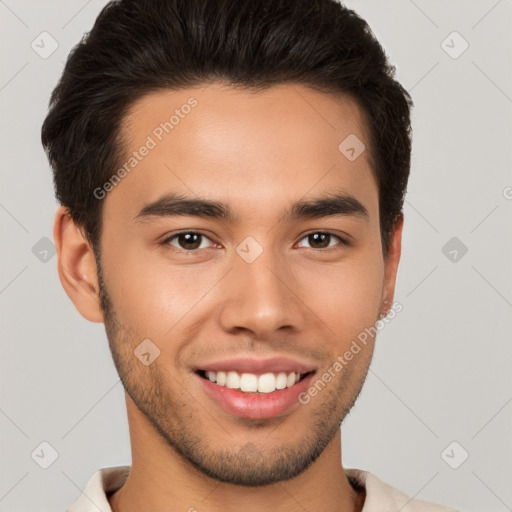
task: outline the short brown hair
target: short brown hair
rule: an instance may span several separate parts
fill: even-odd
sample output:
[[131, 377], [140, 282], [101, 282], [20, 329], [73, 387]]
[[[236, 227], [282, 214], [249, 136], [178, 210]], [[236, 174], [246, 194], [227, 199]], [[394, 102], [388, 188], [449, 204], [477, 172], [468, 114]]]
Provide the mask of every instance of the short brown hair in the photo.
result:
[[48, 114], [42, 126], [42, 142], [53, 170], [56, 198], [68, 208], [75, 222], [84, 228], [86, 236], [95, 248], [99, 247], [102, 222], [102, 203], [92, 192], [107, 181], [122, 162], [122, 142], [119, 136], [122, 121], [130, 106], [143, 95], [161, 89], [178, 89], [216, 81], [258, 90], [286, 82], [305, 84], [323, 92], [349, 94], [361, 106], [368, 123], [373, 170], [379, 187], [379, 209], [383, 255], [387, 257], [392, 230], [402, 210], [410, 169], [411, 145], [410, 109], [413, 104], [409, 95], [394, 78], [395, 68], [390, 65], [384, 51], [366, 22], [353, 11], [334, 0], [122, 0], [110, 2], [102, 9], [93, 27], [71, 51], [60, 79], [52, 94]]

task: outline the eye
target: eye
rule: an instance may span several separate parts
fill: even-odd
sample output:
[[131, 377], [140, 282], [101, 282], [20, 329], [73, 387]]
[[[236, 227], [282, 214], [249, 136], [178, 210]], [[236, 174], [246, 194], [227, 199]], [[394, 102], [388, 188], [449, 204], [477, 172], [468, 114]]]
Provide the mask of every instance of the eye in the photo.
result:
[[[196, 252], [200, 249], [206, 249], [209, 245], [204, 241], [209, 241], [213, 243], [211, 239], [204, 234], [198, 232], [188, 231], [175, 234], [167, 238], [160, 243], [163, 245], [169, 245], [187, 252]], [[338, 245], [345, 246], [349, 246], [348, 242], [337, 235], [329, 232], [314, 232], [308, 234], [301, 239], [301, 241], [307, 239], [311, 249], [326, 249], [334, 247]], [[337, 239], [340, 243], [330, 243], [336, 241], [333, 239]]]
[[[350, 245], [346, 241], [337, 235], [327, 232], [314, 232], [305, 236], [301, 240], [307, 239], [310, 244], [310, 247], [314, 249], [323, 249], [331, 247], [338, 245]], [[329, 245], [333, 238], [339, 240], [340, 244]]]
[[191, 252], [206, 248], [201, 242], [203, 240], [211, 240], [205, 235], [201, 233], [195, 232], [182, 232], [171, 236], [162, 241], [162, 245], [170, 245], [175, 247], [177, 246], [171, 242], [175, 240], [179, 244], [176, 248]]

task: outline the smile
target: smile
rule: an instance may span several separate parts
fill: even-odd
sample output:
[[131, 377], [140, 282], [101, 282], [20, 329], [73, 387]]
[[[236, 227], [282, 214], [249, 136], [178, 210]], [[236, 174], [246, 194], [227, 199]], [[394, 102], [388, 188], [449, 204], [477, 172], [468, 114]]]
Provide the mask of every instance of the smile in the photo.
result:
[[275, 373], [269, 372], [261, 374], [257, 374], [244, 372], [244, 373], [233, 371], [212, 371], [198, 370], [200, 376], [220, 386], [240, 391], [244, 393], [272, 393], [276, 391], [291, 387], [301, 380], [311, 372], [301, 374], [297, 372], [283, 372]]
[[310, 371], [304, 374], [296, 372], [280, 372], [276, 373], [268, 372], [259, 374], [249, 373], [241, 373], [233, 370], [227, 371], [198, 370], [193, 373], [207, 396], [212, 400], [214, 404], [233, 416], [255, 419], [268, 419], [288, 414], [302, 406], [298, 399], [299, 395], [307, 390], [311, 383], [315, 371]]

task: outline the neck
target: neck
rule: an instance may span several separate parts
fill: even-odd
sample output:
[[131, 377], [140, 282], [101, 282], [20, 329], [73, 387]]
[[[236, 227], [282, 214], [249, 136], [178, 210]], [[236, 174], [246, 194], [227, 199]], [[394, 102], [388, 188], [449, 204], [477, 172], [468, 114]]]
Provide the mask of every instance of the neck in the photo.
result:
[[128, 408], [132, 454], [132, 461], [130, 473], [123, 487], [108, 498], [113, 512], [134, 512], [142, 510], [204, 510], [210, 512], [258, 512], [262, 510], [272, 510], [276, 512], [288, 512], [299, 509], [312, 510], [321, 510], [325, 512], [360, 512], [364, 502], [364, 492], [357, 492], [350, 484], [341, 465], [341, 434], [339, 430], [315, 462], [294, 478], [259, 487], [240, 486], [218, 481], [208, 477], [184, 459], [159, 436], [132, 402]]

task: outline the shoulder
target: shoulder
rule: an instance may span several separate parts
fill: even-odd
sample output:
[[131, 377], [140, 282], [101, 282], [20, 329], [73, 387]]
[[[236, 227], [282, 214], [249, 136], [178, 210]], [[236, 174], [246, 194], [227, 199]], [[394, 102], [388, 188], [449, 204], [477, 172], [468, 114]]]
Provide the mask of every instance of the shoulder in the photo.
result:
[[365, 488], [366, 492], [366, 497], [363, 508], [361, 512], [460, 512], [452, 508], [433, 503], [411, 498], [401, 491], [384, 482], [370, 472], [357, 469], [350, 469], [344, 469], [347, 476], [352, 485]]
[[83, 491], [74, 504], [65, 511], [67, 512], [112, 512], [107, 496], [122, 487], [128, 476], [131, 468], [130, 466], [117, 466], [113, 467], [103, 468], [96, 471], [89, 479]]

